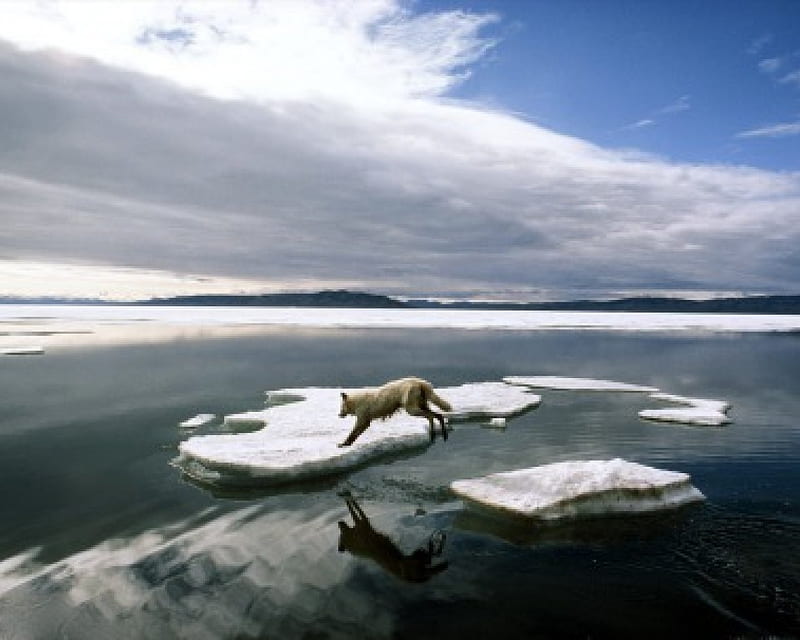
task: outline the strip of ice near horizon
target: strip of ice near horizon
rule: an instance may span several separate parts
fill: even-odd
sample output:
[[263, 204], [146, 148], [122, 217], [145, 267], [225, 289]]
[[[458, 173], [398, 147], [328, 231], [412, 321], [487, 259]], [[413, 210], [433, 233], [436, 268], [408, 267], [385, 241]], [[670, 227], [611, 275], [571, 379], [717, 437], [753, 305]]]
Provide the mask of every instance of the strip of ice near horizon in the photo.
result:
[[611, 460], [571, 461], [561, 462], [451, 482], [451, 489], [470, 509], [484, 514], [528, 521], [557, 521], [581, 518], [643, 513], [675, 508], [705, 499], [704, 495], [692, 485], [690, 476], [684, 473], [658, 469], [616, 458]]
[[544, 389], [568, 391], [596, 391], [648, 393], [659, 392], [657, 388], [653, 387], [599, 379], [555, 376], [507, 376], [502, 379], [508, 384]]
[[[385, 454], [399, 453], [427, 447], [431, 443], [427, 420], [401, 411], [386, 420], [376, 420], [349, 448], [337, 446], [352, 429], [354, 417], [338, 418], [341, 388], [309, 388], [273, 390], [267, 394], [270, 402], [284, 402], [266, 409], [225, 416], [225, 424], [234, 427], [262, 427], [257, 432], [196, 436], [181, 442], [175, 464], [191, 477], [205, 483], [217, 485], [266, 485], [313, 479], [345, 471]], [[511, 417], [539, 405], [541, 398], [526, 389], [497, 382], [484, 382], [437, 389], [437, 393], [453, 405], [453, 411], [447, 414], [453, 422], [480, 418]]]
[[21, 346], [17, 347], [5, 347], [0, 350], [0, 354], [10, 356], [35, 355], [41, 355], [45, 353], [44, 347], [39, 346]]
[[687, 397], [663, 393], [652, 393], [649, 398], [689, 406], [642, 410], [637, 414], [644, 419], [657, 421], [674, 422], [704, 426], [720, 426], [731, 422], [726, 413], [730, 408], [730, 404], [724, 401], [717, 400]]

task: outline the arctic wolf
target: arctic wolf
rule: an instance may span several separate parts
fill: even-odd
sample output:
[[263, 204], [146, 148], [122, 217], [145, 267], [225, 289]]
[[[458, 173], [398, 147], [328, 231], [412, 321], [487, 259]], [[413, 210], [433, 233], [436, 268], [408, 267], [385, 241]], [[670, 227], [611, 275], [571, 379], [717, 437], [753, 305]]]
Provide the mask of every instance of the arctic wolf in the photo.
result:
[[410, 377], [389, 382], [378, 388], [350, 393], [341, 392], [341, 406], [339, 416], [343, 418], [349, 415], [355, 415], [357, 419], [354, 427], [345, 440], [337, 446], [343, 447], [351, 445], [367, 428], [374, 419], [384, 419], [392, 415], [400, 409], [405, 409], [410, 415], [426, 417], [429, 423], [431, 440], [435, 439], [434, 417], [439, 421], [443, 440], [448, 439], [444, 418], [441, 414], [431, 410], [427, 401], [432, 402], [444, 411], [451, 411], [452, 408], [448, 402], [437, 396], [431, 383], [421, 379]]

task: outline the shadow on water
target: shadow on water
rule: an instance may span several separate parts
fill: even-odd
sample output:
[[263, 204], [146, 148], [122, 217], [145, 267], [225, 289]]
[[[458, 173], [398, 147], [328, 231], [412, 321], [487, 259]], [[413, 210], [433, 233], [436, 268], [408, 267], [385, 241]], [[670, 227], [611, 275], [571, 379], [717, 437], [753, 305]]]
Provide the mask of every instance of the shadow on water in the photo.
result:
[[552, 545], [575, 545], [607, 547], [633, 540], [642, 541], [655, 539], [686, 521], [703, 509], [705, 505], [689, 504], [680, 508], [657, 513], [628, 515], [613, 515], [591, 518], [571, 519], [564, 521], [533, 521], [519, 517], [497, 517], [485, 512], [467, 508], [459, 512], [454, 521], [454, 526], [462, 530], [494, 537], [515, 545], [531, 546]]

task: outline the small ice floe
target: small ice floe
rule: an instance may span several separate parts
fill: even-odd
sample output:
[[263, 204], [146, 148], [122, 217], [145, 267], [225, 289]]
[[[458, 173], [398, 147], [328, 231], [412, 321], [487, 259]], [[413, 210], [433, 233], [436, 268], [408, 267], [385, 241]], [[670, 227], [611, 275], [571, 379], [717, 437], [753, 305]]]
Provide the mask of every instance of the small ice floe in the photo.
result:
[[[430, 446], [428, 421], [401, 411], [386, 420], [377, 420], [349, 447], [337, 447], [352, 429], [354, 417], [338, 418], [341, 388], [313, 388], [284, 389], [269, 393], [269, 399], [303, 398], [298, 401], [269, 406], [263, 410], [225, 416], [225, 424], [237, 426], [256, 424], [262, 428], [256, 432], [195, 436], [179, 444], [179, 457], [173, 462], [192, 477], [203, 482], [216, 485], [274, 484], [315, 478], [342, 472], [385, 454], [400, 453]], [[513, 415], [539, 404], [539, 397], [521, 388], [516, 389], [499, 382], [485, 382], [437, 389], [437, 393], [453, 405], [452, 419], [505, 417]]]
[[45, 351], [43, 347], [39, 346], [28, 346], [26, 347], [9, 347], [0, 349], [0, 354], [13, 356], [32, 355], [39, 355], [44, 354]]
[[638, 413], [639, 417], [650, 420], [674, 422], [704, 426], [720, 426], [731, 422], [726, 413], [730, 408], [730, 404], [724, 401], [709, 399], [694, 398], [662, 393], [654, 393], [649, 396], [653, 399], [689, 406], [642, 410]]
[[179, 427], [186, 429], [195, 429], [213, 422], [216, 418], [215, 414], [202, 413], [179, 423]]
[[224, 425], [230, 427], [234, 430], [253, 430], [266, 426], [266, 410], [255, 410], [240, 413], [225, 415], [223, 421]]
[[488, 424], [490, 427], [504, 429], [507, 425], [507, 421], [505, 417], [494, 417], [489, 420]]
[[504, 382], [513, 385], [519, 385], [534, 388], [539, 388], [555, 390], [578, 391], [641, 392], [646, 393], [659, 392], [657, 388], [653, 387], [598, 379], [570, 377], [548, 376], [508, 376], [503, 378]]
[[688, 474], [653, 468], [619, 459], [612, 460], [568, 461], [452, 482], [450, 488], [472, 508], [495, 515], [503, 515], [530, 520], [554, 521], [564, 519], [638, 513], [675, 508], [691, 502], [704, 500], [703, 494], [692, 485]]
[[451, 387], [440, 389], [440, 395], [451, 403], [453, 410], [447, 413], [447, 417], [454, 421], [462, 421], [480, 418], [509, 418], [536, 407], [541, 403], [541, 396], [532, 393], [527, 389], [513, 386], [500, 382], [481, 382], [464, 384], [457, 387]]

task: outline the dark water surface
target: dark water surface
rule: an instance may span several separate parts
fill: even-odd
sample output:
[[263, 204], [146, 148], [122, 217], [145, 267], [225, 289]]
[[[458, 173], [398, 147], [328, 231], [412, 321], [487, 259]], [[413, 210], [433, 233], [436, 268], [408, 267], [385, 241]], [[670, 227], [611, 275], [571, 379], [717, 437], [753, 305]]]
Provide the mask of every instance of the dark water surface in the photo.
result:
[[[210, 638], [721, 637], [800, 636], [800, 335], [654, 335], [582, 332], [491, 332], [440, 330], [283, 330], [250, 337], [178, 340], [162, 344], [52, 350], [42, 357], [0, 359], [0, 638]], [[543, 404], [498, 431], [470, 423], [457, 425], [449, 440], [414, 455], [377, 461], [353, 472], [307, 484], [221, 495], [185, 481], [169, 463], [184, 437], [177, 423], [200, 412], [222, 414], [261, 408], [265, 389], [311, 386], [365, 387], [413, 373], [442, 386], [497, 379], [507, 375], [557, 375], [601, 378], [656, 386], [668, 393], [729, 400], [733, 423], [721, 429], [643, 422], [636, 412], [660, 406], [641, 394], [542, 391]], [[466, 513], [446, 488], [452, 480], [562, 460], [614, 457], [689, 473], [708, 501], [664, 516], [613, 519], [531, 530], [482, 520]], [[341, 494], [354, 498], [358, 524]]]

